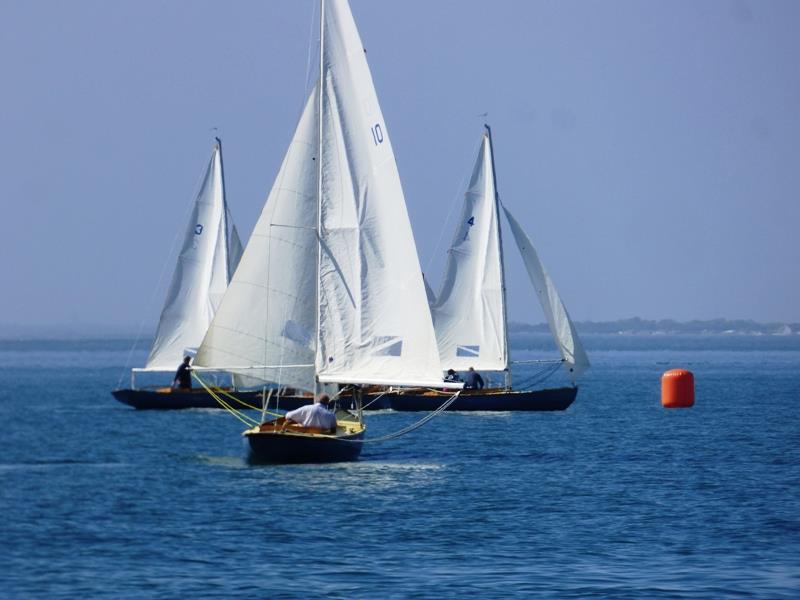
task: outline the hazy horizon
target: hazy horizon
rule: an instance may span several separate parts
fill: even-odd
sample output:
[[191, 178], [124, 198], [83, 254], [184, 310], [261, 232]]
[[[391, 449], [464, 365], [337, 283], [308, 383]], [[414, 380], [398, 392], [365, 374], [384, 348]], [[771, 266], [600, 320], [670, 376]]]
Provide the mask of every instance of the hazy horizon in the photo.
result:
[[[529, 234], [575, 321], [613, 321], [635, 315], [647, 319], [751, 319], [761, 322], [800, 322], [800, 248], [795, 235], [800, 218], [800, 73], [794, 64], [800, 52], [800, 2], [717, 0], [702, 3], [578, 2], [457, 1], [386, 3], [351, 0], [398, 163], [423, 271], [437, 291], [446, 253], [487, 111], [493, 129], [500, 196]], [[197, 182], [217, 133], [223, 138], [229, 205], [244, 240], [250, 235], [291, 137], [309, 82], [309, 58], [315, 51], [314, 1], [239, 2], [222, 6], [209, 2], [92, 2], [13, 2], [0, 4], [0, 46], [4, 93], [0, 120], [8, 142], [0, 150], [4, 175], [6, 226], [0, 240], [0, 264], [8, 282], [0, 299], [0, 322], [21, 327], [97, 326], [153, 334]], [[544, 321], [515, 247], [506, 239], [509, 318], [526, 324]]]
[[[139, 325], [113, 325], [93, 323], [73, 323], [21, 325], [9, 323], [0, 323], [0, 340], [27, 339], [77, 339], [110, 338], [152, 340], [154, 336], [156, 323]], [[598, 325], [622, 324], [638, 317], [608, 321], [577, 321], [575, 324], [579, 334], [584, 335], [593, 333], [583, 330], [587, 323]], [[759, 326], [789, 325], [793, 335], [800, 334], [800, 322], [787, 321], [765, 322], [746, 320], [737, 321], [749, 321]], [[530, 327], [547, 328], [546, 322], [533, 322], [509, 321], [509, 331], [522, 330]], [[675, 322], [679, 325], [689, 325], [693, 320]], [[702, 323], [712, 323], [715, 319], [698, 321]], [[550, 335], [545, 330], [543, 335]], [[729, 323], [735, 320], [724, 320]], [[656, 322], [661, 320], [651, 320]]]

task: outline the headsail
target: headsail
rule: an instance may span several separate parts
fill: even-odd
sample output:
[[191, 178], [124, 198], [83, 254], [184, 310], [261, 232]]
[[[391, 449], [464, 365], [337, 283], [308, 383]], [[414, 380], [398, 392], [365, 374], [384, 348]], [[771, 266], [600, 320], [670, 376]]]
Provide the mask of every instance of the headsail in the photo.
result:
[[224, 180], [222, 166], [221, 143], [217, 140], [190, 218], [182, 247], [160, 319], [154, 343], [146, 363], [146, 368], [156, 370], [176, 368], [188, 349], [197, 348], [210, 324], [241, 253], [241, 244], [227, 209], [224, 196]]
[[490, 139], [488, 131], [483, 138], [465, 198], [464, 207], [449, 250], [442, 288], [432, 309], [441, 360], [443, 367], [465, 370], [471, 366], [481, 370], [502, 371], [508, 367], [507, 338], [504, 304], [502, 255]]
[[225, 296], [195, 360], [196, 365], [222, 369], [246, 378], [278, 383], [304, 389], [313, 389], [316, 328], [317, 214], [318, 95], [316, 86], [308, 99], [278, 175]]
[[[212, 305], [218, 307], [242, 255], [243, 249], [238, 233], [232, 219], [225, 195], [225, 190], [223, 184], [222, 193], [223, 212], [219, 222], [211, 281], [209, 286]], [[221, 148], [221, 140], [217, 138], [220, 178], [224, 182], [224, 167]]]
[[564, 360], [565, 367], [573, 383], [590, 366], [587, 356], [573, 324], [561, 299], [552, 281], [546, 272], [530, 239], [507, 209], [503, 208], [530, 278], [539, 299], [553, 336]]
[[418, 259], [394, 155], [357, 28], [346, 0], [331, 0], [325, 3], [322, 37], [322, 155], [320, 193], [320, 306], [317, 369], [320, 382], [426, 385], [441, 384], [441, 372], [435, 336]]

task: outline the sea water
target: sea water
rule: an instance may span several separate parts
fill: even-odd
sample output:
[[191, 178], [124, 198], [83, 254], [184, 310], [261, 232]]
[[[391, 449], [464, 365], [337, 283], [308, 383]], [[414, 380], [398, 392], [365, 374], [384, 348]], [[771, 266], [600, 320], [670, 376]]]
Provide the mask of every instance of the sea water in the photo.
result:
[[[7, 598], [246, 598], [322, 596], [344, 598], [537, 596], [559, 598], [598, 596], [641, 598], [800, 597], [800, 336], [589, 336], [586, 341], [592, 365], [571, 408], [557, 413], [445, 413], [397, 441], [365, 445], [359, 462], [323, 465], [249, 466], [240, 434], [245, 426], [221, 410], [138, 412], [115, 401], [108, 392], [127, 380], [125, 365], [141, 365], [145, 349], [130, 354], [128, 341], [0, 342], [0, 596]], [[695, 372], [697, 404], [692, 409], [664, 410], [659, 403], [661, 373], [677, 366]], [[367, 414], [368, 438], [391, 433], [415, 422], [424, 414], [385, 412]], [[544, 336], [520, 335], [513, 339], [513, 357], [524, 360], [550, 357]], [[513, 372], [518, 381], [533, 374], [534, 365], [521, 365]]]

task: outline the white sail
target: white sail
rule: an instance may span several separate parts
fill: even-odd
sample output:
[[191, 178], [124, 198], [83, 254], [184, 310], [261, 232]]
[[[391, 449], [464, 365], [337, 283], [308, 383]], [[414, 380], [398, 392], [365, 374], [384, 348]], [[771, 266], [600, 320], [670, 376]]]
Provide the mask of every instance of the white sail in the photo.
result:
[[[209, 292], [212, 303], [215, 307], [218, 307], [241, 257], [243, 250], [242, 245], [225, 200], [223, 185], [223, 212], [219, 222], [217, 238]], [[220, 177], [224, 182], [224, 169], [221, 148], [221, 142], [217, 137]]]
[[552, 281], [546, 272], [530, 239], [507, 209], [503, 207], [516, 242], [524, 261], [525, 266], [538, 297], [552, 333], [564, 361], [565, 368], [573, 382], [590, 366], [587, 356], [573, 324], [561, 299]]
[[490, 137], [488, 133], [484, 135], [465, 198], [464, 206], [448, 254], [444, 280], [432, 310], [442, 367], [464, 370], [472, 366], [479, 370], [501, 371], [507, 368], [508, 364], [504, 300], [502, 255]]
[[146, 364], [146, 369], [155, 370], [174, 369], [181, 361], [186, 352], [198, 347], [215, 313], [229, 280], [229, 272], [235, 268], [242, 247], [228, 213], [224, 195], [224, 180], [222, 166], [221, 144], [217, 140], [191, 215], [166, 300], [160, 318], [155, 340]]
[[393, 151], [356, 26], [346, 0], [334, 0], [324, 3], [322, 63], [322, 155], [320, 212], [319, 319], [317, 370], [320, 382], [426, 385], [441, 385], [441, 369], [431, 317]]
[[316, 331], [317, 211], [318, 96], [316, 87], [308, 99], [292, 140], [267, 201], [215, 318], [198, 352], [194, 364], [232, 372], [247, 381], [260, 380], [310, 390], [314, 388], [314, 360]]

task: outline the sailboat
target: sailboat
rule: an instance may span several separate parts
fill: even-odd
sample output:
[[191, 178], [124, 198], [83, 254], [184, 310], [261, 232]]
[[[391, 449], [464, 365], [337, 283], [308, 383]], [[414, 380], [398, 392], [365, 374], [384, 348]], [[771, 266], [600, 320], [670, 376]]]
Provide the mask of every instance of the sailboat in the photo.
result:
[[[473, 169], [462, 212], [450, 247], [442, 286], [431, 305], [442, 366], [463, 372], [472, 367], [478, 371], [503, 373], [503, 386], [495, 389], [465, 390], [447, 410], [515, 410], [565, 410], [574, 400], [577, 393], [577, 379], [589, 366], [589, 361], [578, 334], [556, 289], [540, 260], [530, 239], [506, 207], [501, 204], [498, 192], [491, 129], [486, 125], [478, 155]], [[547, 389], [521, 390], [512, 388], [508, 339], [505, 272], [500, 213], [502, 208], [562, 359], [550, 362], [563, 365], [572, 386]], [[393, 394], [389, 398], [390, 407], [397, 410], [432, 410], [441, 404], [443, 392], [415, 390]]]
[[196, 197], [159, 322], [154, 341], [144, 368], [134, 368], [131, 372], [131, 388], [117, 389], [111, 393], [118, 400], [139, 409], [166, 409], [200, 407], [218, 408], [218, 402], [202, 389], [180, 390], [167, 386], [136, 387], [136, 376], [143, 373], [168, 373], [172, 375], [185, 356], [193, 355], [203, 338], [221, 301], [242, 254], [242, 245], [226, 202], [221, 140], [216, 137], [210, 160], [205, 170], [200, 189]]
[[[366, 428], [358, 404], [362, 386], [441, 386], [441, 367], [434, 329], [393, 150], [356, 25], [346, 0], [321, 0], [319, 76], [307, 100], [280, 170], [235, 274], [195, 358], [195, 371], [222, 370], [275, 387], [287, 387], [306, 391], [305, 404], [322, 390], [334, 396], [342, 385], [353, 391], [357, 412], [338, 411], [336, 432], [331, 434], [295, 427], [284, 430], [282, 420], [264, 410], [260, 423], [242, 433], [249, 443], [251, 460], [270, 462], [312, 462], [354, 460], [359, 456]], [[280, 393], [274, 401], [281, 408]]]

